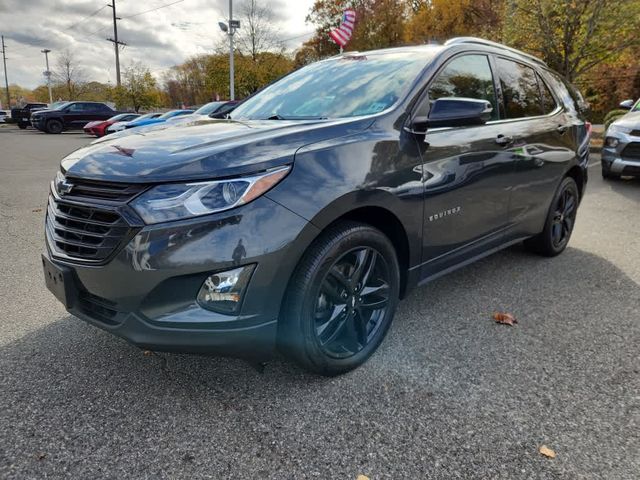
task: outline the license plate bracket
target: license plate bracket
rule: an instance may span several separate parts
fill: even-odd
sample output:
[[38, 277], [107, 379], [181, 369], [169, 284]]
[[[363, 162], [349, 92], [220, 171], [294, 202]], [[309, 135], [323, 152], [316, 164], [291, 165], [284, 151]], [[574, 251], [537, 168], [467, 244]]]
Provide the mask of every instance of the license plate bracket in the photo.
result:
[[42, 255], [42, 262], [44, 273], [45, 283], [47, 287], [54, 295], [66, 308], [72, 307], [75, 299], [74, 290], [72, 287], [73, 283], [71, 271], [67, 268], [59, 266], [50, 261], [46, 256]]

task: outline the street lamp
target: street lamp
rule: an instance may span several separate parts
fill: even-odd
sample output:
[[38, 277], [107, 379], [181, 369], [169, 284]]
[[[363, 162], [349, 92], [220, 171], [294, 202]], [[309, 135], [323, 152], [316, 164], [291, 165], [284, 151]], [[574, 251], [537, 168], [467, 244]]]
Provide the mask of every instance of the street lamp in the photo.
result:
[[229, 37], [230, 59], [230, 100], [235, 100], [234, 71], [234, 44], [233, 37], [236, 30], [240, 28], [240, 20], [233, 20], [232, 3], [233, 0], [229, 0], [229, 23], [221, 22], [217, 22], [222, 32], [226, 33]]
[[46, 70], [47, 71], [43, 72], [43, 73], [47, 80], [47, 82], [50, 104], [54, 103], [53, 102], [52, 96], [51, 77], [51, 72], [49, 68], [48, 55], [51, 51], [50, 49], [44, 49], [40, 52], [45, 54]]

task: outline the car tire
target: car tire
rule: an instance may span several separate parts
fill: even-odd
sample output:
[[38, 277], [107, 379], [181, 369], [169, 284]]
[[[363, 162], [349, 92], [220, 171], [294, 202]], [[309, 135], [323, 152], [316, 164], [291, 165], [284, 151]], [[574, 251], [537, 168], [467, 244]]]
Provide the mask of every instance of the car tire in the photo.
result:
[[18, 128], [22, 130], [26, 129], [28, 125], [25, 123], [19, 122], [18, 124]]
[[47, 121], [45, 129], [46, 133], [55, 134], [60, 134], [63, 130], [63, 126], [62, 122], [56, 119], [52, 119]]
[[303, 255], [292, 277], [284, 300], [278, 338], [279, 347], [283, 354], [310, 372], [326, 376], [343, 374], [363, 364], [376, 350], [384, 338], [391, 324], [399, 298], [400, 272], [396, 252], [390, 240], [380, 231], [366, 224], [355, 222], [341, 222], [331, 227], [320, 235]]
[[554, 196], [545, 222], [544, 230], [538, 235], [525, 241], [525, 246], [532, 251], [541, 255], [551, 257], [558, 255], [566, 249], [574, 227], [580, 199], [577, 184], [573, 178], [567, 177], [563, 179]]
[[615, 180], [619, 180], [621, 177], [619, 174], [611, 173], [612, 172], [603, 165], [602, 166], [602, 175], [603, 179]]

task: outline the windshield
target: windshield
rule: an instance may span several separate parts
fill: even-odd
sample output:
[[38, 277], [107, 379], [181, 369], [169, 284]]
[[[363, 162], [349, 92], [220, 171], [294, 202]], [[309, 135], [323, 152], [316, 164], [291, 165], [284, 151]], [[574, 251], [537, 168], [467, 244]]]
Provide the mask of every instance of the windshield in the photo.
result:
[[60, 110], [62, 109], [71, 102], [55, 102], [51, 105], [50, 109], [53, 110]]
[[168, 119], [178, 115], [181, 115], [193, 113], [193, 110], [176, 110], [165, 113], [159, 117], [157, 118], [164, 119]]
[[149, 113], [142, 115], [131, 121], [138, 121], [156, 117], [159, 115], [156, 113]]
[[373, 114], [383, 111], [397, 102], [404, 94], [438, 50], [425, 49], [419, 52], [413, 51], [361, 54], [352, 54], [312, 64], [289, 75], [248, 99], [231, 114], [232, 119], [248, 120], [267, 119], [339, 118]]
[[211, 102], [201, 107], [194, 112], [195, 114], [204, 115], [208, 115], [213, 112], [218, 110], [225, 102]]

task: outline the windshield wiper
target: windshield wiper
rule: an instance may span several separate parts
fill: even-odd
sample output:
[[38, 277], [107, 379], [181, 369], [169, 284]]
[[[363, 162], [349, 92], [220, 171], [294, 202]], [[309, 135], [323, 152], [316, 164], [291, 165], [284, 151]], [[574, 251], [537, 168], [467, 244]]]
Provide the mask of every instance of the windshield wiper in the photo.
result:
[[285, 117], [279, 114], [275, 114], [271, 116], [266, 118], [266, 120], [326, 120], [327, 118], [328, 117], [310, 116], [291, 116]]

